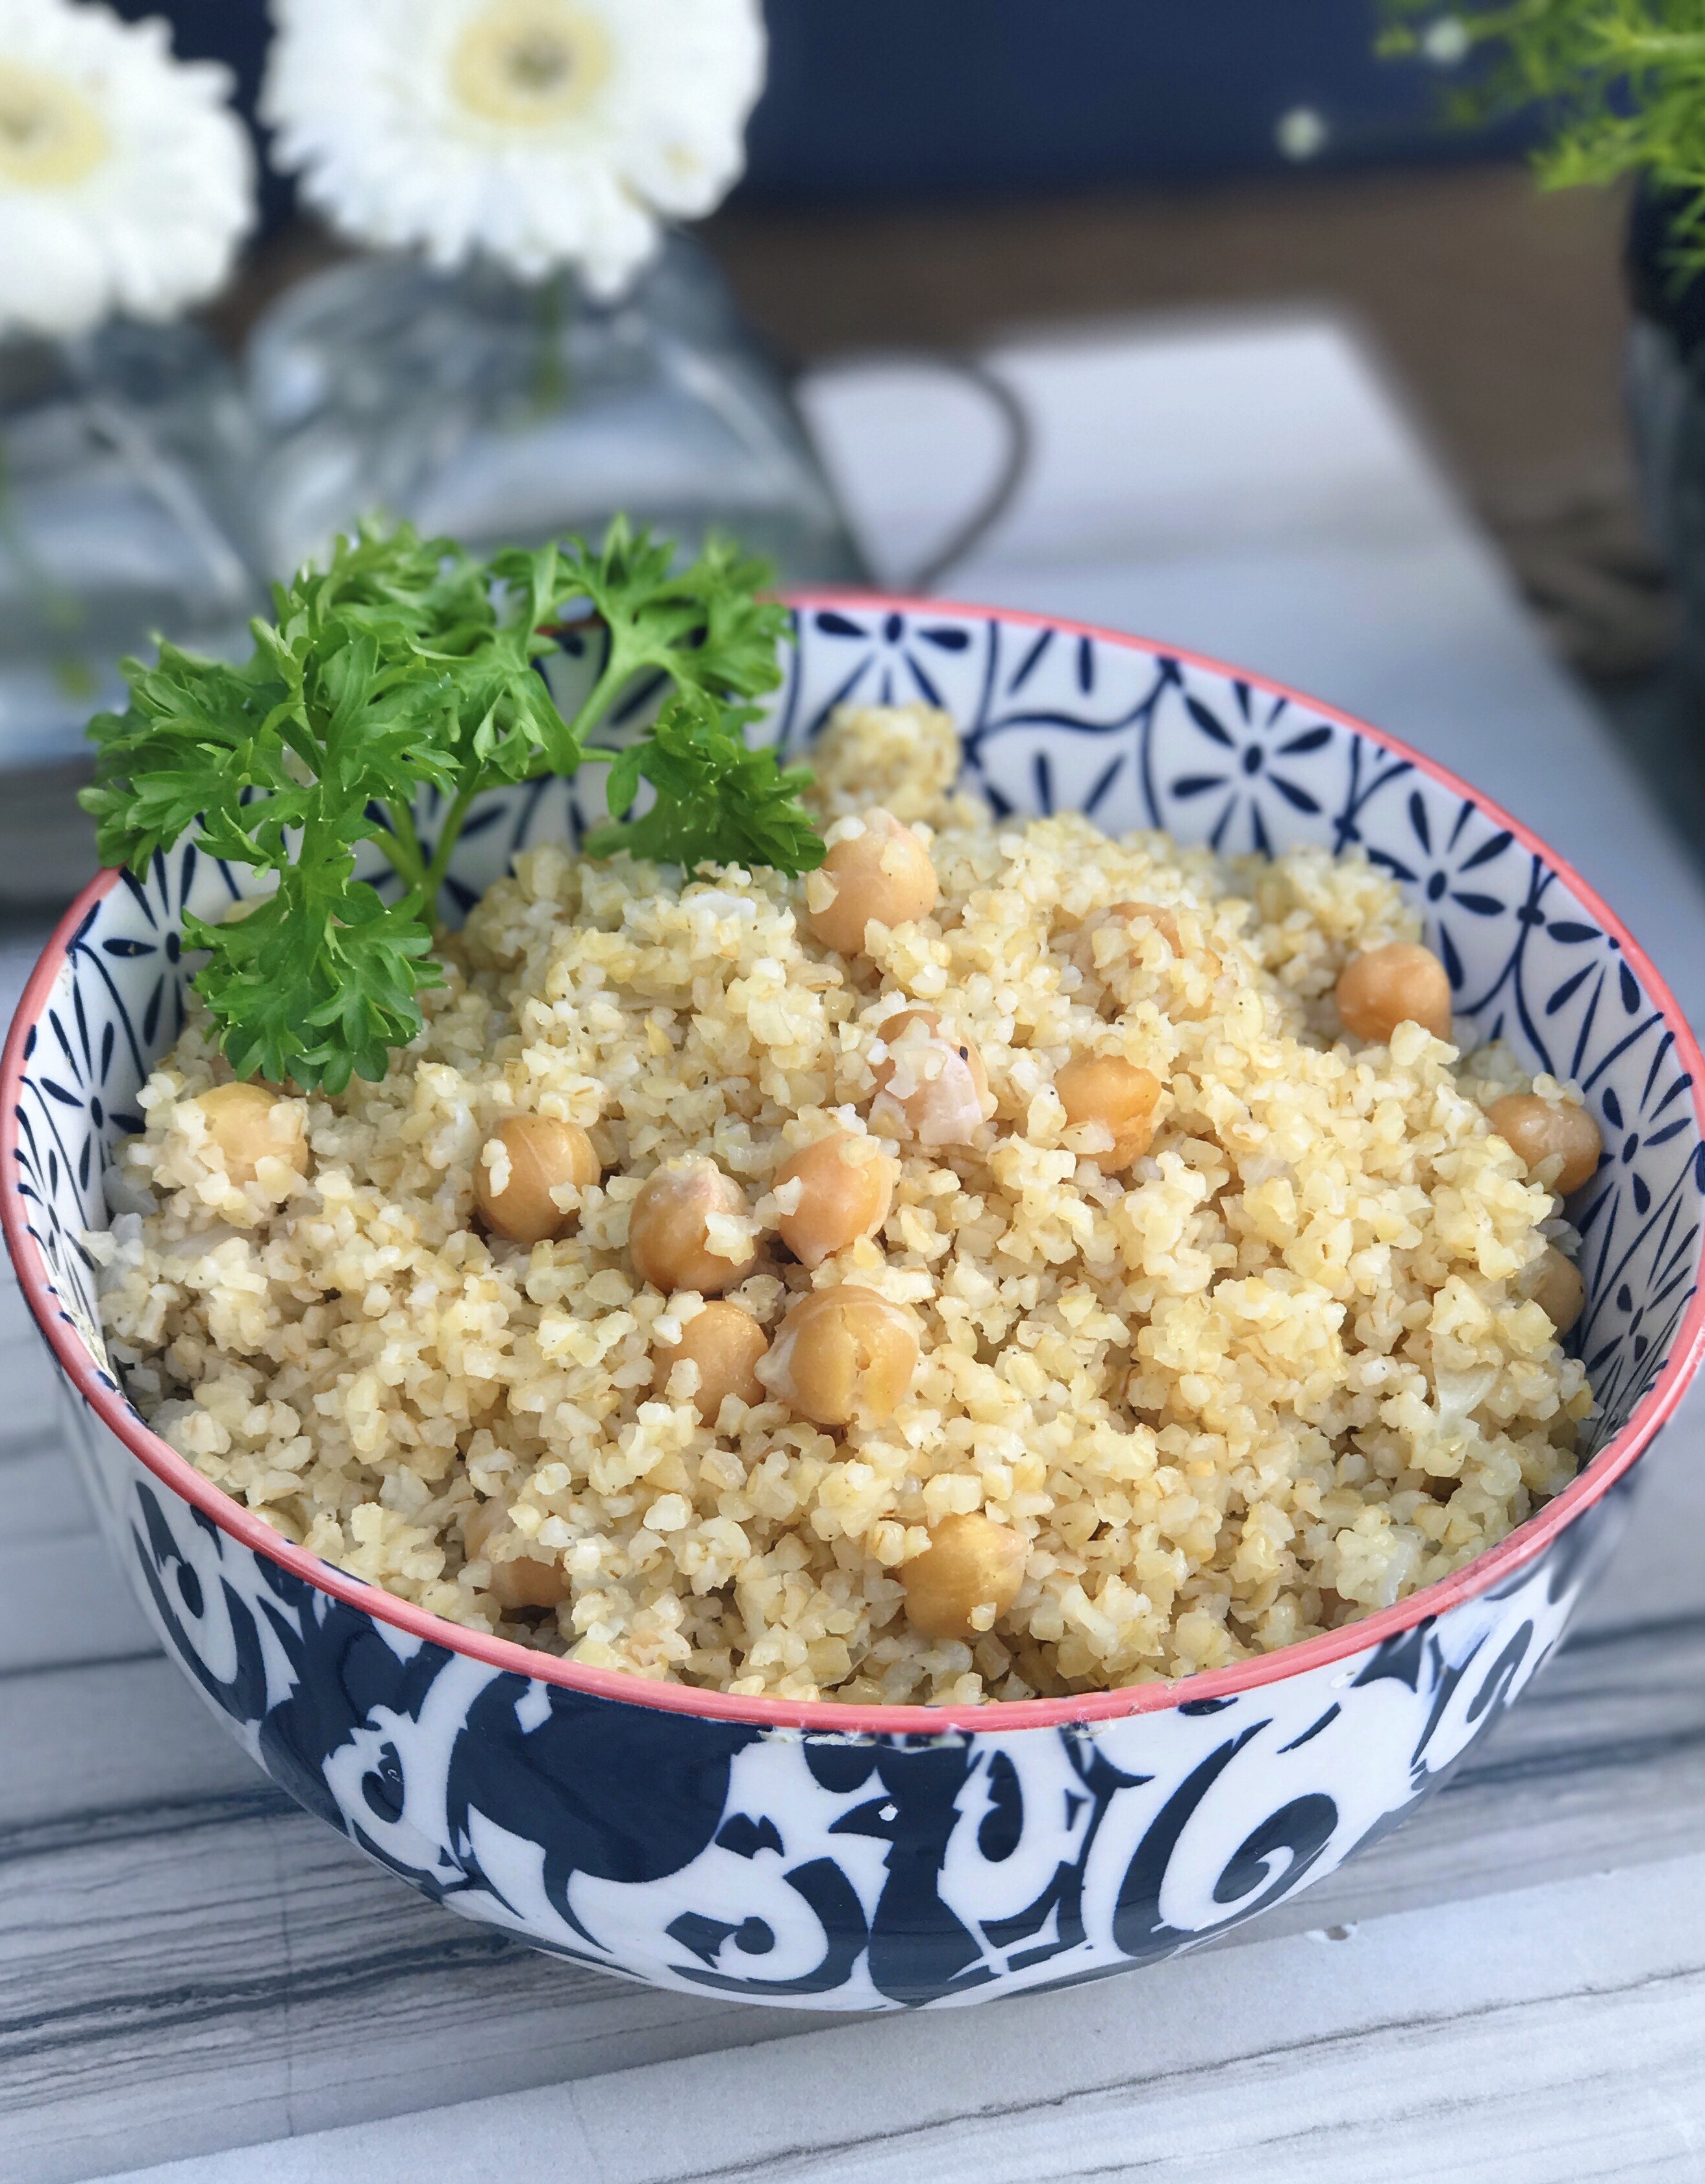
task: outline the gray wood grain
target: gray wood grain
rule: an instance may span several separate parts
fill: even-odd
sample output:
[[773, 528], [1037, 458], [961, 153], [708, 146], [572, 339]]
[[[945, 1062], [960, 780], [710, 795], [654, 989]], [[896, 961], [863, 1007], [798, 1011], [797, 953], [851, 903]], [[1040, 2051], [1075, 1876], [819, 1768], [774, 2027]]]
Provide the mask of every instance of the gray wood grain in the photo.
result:
[[[117, 2166], [276, 2139], [344, 2123], [817, 2033], [815, 2016], [667, 1996], [553, 1963], [420, 1901], [267, 1785], [164, 1654], [106, 1557], [69, 1462], [56, 1443], [51, 1372], [10, 1283], [0, 1283], [0, 1386], [6, 1390], [7, 1429], [0, 1435], [0, 2180], [14, 2184], [68, 2184]], [[1648, 1463], [1628, 1539], [1569, 1644], [1489, 1743], [1414, 1822], [1312, 1892], [1208, 1953], [1232, 1954], [1508, 1891], [1513, 1878], [1555, 1883], [1675, 1858], [1698, 1846], [1705, 1807], [1705, 1477], [1697, 1459], [1705, 1410], [1695, 1404]]]
[[[1654, 1461], [1628, 1542], [1568, 1648], [1466, 1769], [1407, 1828], [1268, 1920], [1190, 1958], [1094, 1987], [982, 2010], [823, 2029], [812, 2017], [676, 1998], [547, 1962], [421, 1903], [270, 1790], [163, 1658], [106, 1567], [53, 1439], [49, 1378], [14, 1291], [0, 1284], [0, 2184], [57, 2184], [209, 2148], [178, 2184], [389, 2184], [496, 2174], [655, 2184], [694, 2176], [807, 2177], [827, 2184], [1100, 2175], [1184, 2180], [1450, 2177], [1508, 2184], [1700, 2176], [1705, 2049], [1705, 1801], [1704, 1407], [1679, 1422]], [[1066, 610], [1195, 635], [1209, 650], [1293, 663], [1293, 673], [1463, 762], [1487, 788], [1581, 841], [1589, 865], [1686, 994], [1701, 989], [1695, 890], [1602, 762], [1585, 709], [1543, 663], [1479, 545], [1445, 509], [1418, 559], [1385, 563], [1364, 543], [1309, 561], [1288, 499], [1252, 562], [1165, 555], [1109, 570], [1056, 571]], [[1111, 493], [1124, 432], [1094, 449], [1097, 488]], [[348, 2122], [363, 2128], [235, 2156], [215, 2153]], [[0, 1009], [34, 951], [0, 950]], [[1323, 404], [1323, 476], [1340, 426]], [[1043, 569], [1025, 574], [1026, 604], [1049, 596]], [[1264, 417], [1265, 386], [1235, 419]], [[509, 2097], [447, 2115], [442, 2103]]]
[[1494, 1923], [1464, 1904], [1382, 1918], [1334, 1945], [1301, 1936], [1178, 1960], [1119, 1981], [979, 2010], [874, 2020], [814, 2033], [768, 2050], [699, 2058], [269, 2147], [262, 2167], [231, 2155], [173, 2163], [124, 2184], [418, 2184], [423, 2177], [554, 2176], [610, 2184], [1050, 2184], [1067, 2179], [1149, 2180], [1149, 2184], [1318, 2184], [1322, 2173], [1399, 2184], [1635, 2184], [1698, 2178], [1705, 2137], [1705, 1922], [1686, 1914], [1705, 1892], [1705, 1858], [1696, 1856], [1605, 1880], [1586, 1878], [1504, 1894]]
[[[0, 1791], [0, 2106], [20, 2184], [58, 2184], [125, 2162], [274, 2137], [357, 2118], [601, 2075], [612, 2070], [798, 2035], [822, 2022], [806, 2014], [671, 1997], [549, 1962], [422, 1903], [264, 1783], [163, 1657], [66, 1664], [0, 1681], [0, 1750], [52, 1752], [50, 1769], [8, 1769]], [[1637, 1535], [1611, 1575], [1624, 1602], [1620, 1620], [1600, 1612], [1462, 1772], [1411, 1825], [1290, 1905], [1217, 1946], [1215, 1954], [1508, 1891], [1512, 1880], [1556, 1881], [1674, 1858], [1697, 1847], [1705, 1825], [1705, 1613], [1642, 1616]], [[1646, 1523], [1674, 1525], [1675, 1497], [1667, 1478]]]

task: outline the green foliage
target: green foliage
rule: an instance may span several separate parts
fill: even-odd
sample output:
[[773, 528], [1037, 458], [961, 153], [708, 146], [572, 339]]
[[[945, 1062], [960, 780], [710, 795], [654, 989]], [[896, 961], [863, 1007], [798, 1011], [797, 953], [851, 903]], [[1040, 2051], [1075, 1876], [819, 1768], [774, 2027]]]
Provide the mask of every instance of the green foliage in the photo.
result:
[[813, 777], [806, 767], [783, 769], [772, 751], [750, 749], [743, 732], [752, 710], [724, 705], [701, 690], [685, 691], [664, 709], [649, 738], [623, 750], [611, 766], [607, 794], [611, 812], [625, 815], [632, 805], [643, 778], [655, 788], [655, 802], [644, 816], [605, 826], [589, 837], [585, 848], [595, 857], [625, 850], [636, 857], [693, 868], [703, 862], [776, 868], [796, 873], [817, 867], [825, 847], [798, 794]]
[[1563, 187], [1640, 175], [1678, 199], [1675, 237], [1678, 271], [1691, 272], [1705, 266], [1705, 0], [1508, 0], [1506, 5], [1454, 9], [1435, 0], [1379, 0], [1387, 24], [1380, 50], [1455, 63], [1462, 51], [1464, 75], [1449, 102], [1455, 118], [1468, 124], [1535, 106], [1546, 115], [1548, 140], [1535, 159], [1541, 178], [1548, 187]]
[[[483, 790], [579, 766], [593, 730], [638, 675], [666, 677], [704, 724], [682, 738], [672, 719], [658, 757], [645, 740], [618, 759], [629, 803], [641, 774], [657, 782], [671, 815], [652, 831], [699, 858], [733, 856], [806, 870], [822, 852], [774, 761], [744, 747], [745, 700], [777, 686], [786, 610], [756, 597], [770, 571], [718, 540], [687, 571], [671, 571], [672, 550], [617, 521], [598, 552], [579, 541], [477, 561], [449, 542], [370, 525], [275, 595], [275, 622], [255, 622], [253, 658], [237, 667], [162, 645], [157, 663], [126, 662], [131, 705], [92, 722], [97, 777], [81, 800], [96, 818], [102, 859], [140, 872], [198, 823], [213, 855], [276, 878], [275, 890], [243, 917], [214, 928], [190, 919], [186, 937], [209, 954], [197, 980], [237, 1073], [340, 1091], [353, 1075], [382, 1077], [390, 1050], [421, 1029], [420, 992], [442, 978], [432, 955], [432, 912], [471, 802]], [[536, 665], [563, 627], [582, 623], [605, 634], [597, 682], [571, 722], [562, 718]], [[404, 883], [393, 905], [353, 873], [363, 843], [382, 850]], [[430, 855], [413, 822], [417, 794], [431, 787], [444, 800]]]
[[[577, 540], [562, 549], [563, 606], [583, 601], [609, 632], [610, 648], [599, 686], [580, 717], [595, 720], [637, 672], [661, 669], [682, 687], [695, 687], [724, 697], [752, 697], [778, 687], [782, 677], [777, 654], [788, 629], [787, 609], [757, 595], [774, 577], [769, 564], [744, 556], [731, 540], [713, 535], [696, 563], [671, 575], [672, 547], [631, 531], [625, 519], [617, 518], [597, 554]], [[499, 556], [494, 566], [499, 576], [508, 576], [513, 556]]]

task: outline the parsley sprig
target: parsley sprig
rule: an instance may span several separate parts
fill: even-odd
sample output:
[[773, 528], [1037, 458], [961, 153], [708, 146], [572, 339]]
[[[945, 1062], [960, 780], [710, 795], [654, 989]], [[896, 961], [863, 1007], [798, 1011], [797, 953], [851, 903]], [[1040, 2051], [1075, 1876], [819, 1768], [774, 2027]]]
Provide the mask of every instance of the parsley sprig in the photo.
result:
[[1643, 176], [1674, 203], [1670, 220], [1676, 270], [1684, 276], [1705, 270], [1705, 23], [1698, 0], [1477, 0], [1453, 7], [1435, 0], [1379, 0], [1386, 26], [1379, 47], [1387, 55], [1418, 57], [1457, 71], [1446, 105], [1452, 120], [1470, 127], [1522, 110], [1537, 110], [1544, 125], [1534, 159], [1541, 181], [1550, 188], [1608, 182], [1629, 174]]
[[700, 689], [685, 690], [660, 713], [651, 736], [621, 750], [611, 765], [606, 796], [611, 811], [627, 813], [636, 800], [642, 778], [654, 785], [656, 800], [645, 815], [596, 830], [586, 841], [588, 853], [602, 857], [625, 850], [637, 858], [691, 867], [707, 808], [722, 813], [718, 862], [770, 866], [795, 873], [814, 869], [822, 862], [825, 844], [797, 798], [814, 777], [807, 767], [781, 768], [772, 750], [750, 749], [741, 732], [755, 710], [721, 705]]
[[[447, 542], [370, 524], [275, 595], [275, 621], [254, 624], [254, 656], [236, 666], [162, 644], [157, 663], [126, 662], [130, 706], [93, 721], [97, 778], [81, 800], [96, 818], [102, 861], [140, 872], [198, 824], [211, 854], [274, 878], [276, 887], [239, 918], [215, 926], [187, 917], [186, 939], [208, 954], [196, 980], [236, 1073], [341, 1091], [354, 1073], [376, 1079], [422, 1025], [419, 994], [443, 979], [432, 954], [433, 914], [451, 855], [474, 799], [488, 788], [577, 769], [587, 755], [613, 751], [611, 810], [626, 811], [644, 777], [658, 788], [655, 812], [603, 830], [590, 846], [682, 864], [767, 862], [796, 872], [819, 862], [822, 848], [795, 794], [809, 777], [746, 746], [752, 699], [777, 686], [786, 610], [758, 595], [770, 571], [718, 539], [687, 570], [675, 571], [671, 549], [617, 521], [598, 550], [579, 541], [478, 560]], [[537, 663], [574, 629], [603, 633], [599, 671], [571, 720], [560, 714]], [[649, 736], [621, 750], [593, 741], [616, 701], [645, 676], [663, 677], [676, 691]], [[401, 898], [391, 902], [354, 872], [362, 844], [376, 845], [401, 878]], [[430, 788], [443, 800], [430, 846], [414, 821], [419, 794]]]

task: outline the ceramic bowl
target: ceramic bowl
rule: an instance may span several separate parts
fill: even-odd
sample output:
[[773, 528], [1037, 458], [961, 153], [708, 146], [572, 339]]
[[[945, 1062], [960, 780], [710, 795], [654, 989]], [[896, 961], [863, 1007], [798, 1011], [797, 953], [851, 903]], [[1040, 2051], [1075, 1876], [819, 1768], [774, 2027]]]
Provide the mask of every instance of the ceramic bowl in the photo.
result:
[[[1404, 885], [1451, 975], [1458, 1015], [1582, 1088], [1607, 1146], [1597, 1176], [1572, 1202], [1590, 1301], [1578, 1332], [1601, 1407], [1580, 1475], [1511, 1537], [1451, 1579], [1344, 1630], [1220, 1673], [1071, 1699], [924, 1710], [740, 1699], [580, 1667], [441, 1622], [291, 1546], [202, 1478], [142, 1423], [106, 1362], [82, 1231], [105, 1223], [103, 1178], [150, 1065], [183, 1022], [182, 913], [212, 914], [242, 892], [242, 877], [188, 845], [157, 861], [146, 881], [103, 872], [70, 912], [31, 979], [4, 1056], [2, 1212], [21, 1285], [70, 1392], [71, 1432], [108, 1534], [170, 1652], [263, 1768], [298, 1801], [432, 1898], [565, 1957], [675, 1989], [835, 2010], [952, 2004], [1106, 1975], [1200, 1943], [1323, 1876], [1432, 1791], [1541, 1667], [1621, 1524], [1629, 1471], [1671, 1412], [1701, 1356], [1699, 1056], [1679, 1010], [1617, 919], [1514, 819], [1390, 738], [1262, 679], [1130, 638], [1006, 612], [855, 597], [804, 598], [771, 727], [790, 749], [806, 747], [839, 701], [928, 699], [956, 716], [972, 780], [1004, 815], [1080, 807], [1112, 831], [1151, 826], [1229, 851], [1359, 845]], [[458, 847], [450, 893], [465, 905], [526, 843], [575, 834], [588, 788], [553, 782], [487, 799]]]

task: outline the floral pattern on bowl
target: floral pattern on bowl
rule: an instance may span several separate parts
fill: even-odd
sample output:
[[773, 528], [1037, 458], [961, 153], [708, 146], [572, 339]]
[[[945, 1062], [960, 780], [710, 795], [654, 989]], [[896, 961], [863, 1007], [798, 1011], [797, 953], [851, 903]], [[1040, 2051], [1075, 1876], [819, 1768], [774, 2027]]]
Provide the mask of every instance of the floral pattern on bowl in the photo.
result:
[[[1679, 1011], [1614, 918], [1524, 830], [1410, 751], [1269, 682], [1137, 641], [1005, 612], [848, 596], [802, 600], [768, 731], [788, 752], [806, 749], [839, 702], [922, 699], [950, 708], [964, 733], [968, 777], [1004, 815], [1082, 807], [1112, 832], [1152, 826], [1235, 853], [1310, 843], [1362, 849], [1408, 890], [1450, 974], [1458, 1015], [1582, 1087], [1607, 1148], [1596, 1175], [1573, 1202], [1589, 1299], [1579, 1335], [1601, 1403], [1583, 1475], [1507, 1541], [1446, 1584], [1324, 1638], [1185, 1683], [978, 1708], [874, 1708], [745, 1700], [586, 1669], [439, 1622], [286, 1545], [148, 1433], [108, 1368], [82, 1230], [104, 1222], [103, 1176], [151, 1061], [176, 1039], [183, 1011], [182, 912], [211, 915], [241, 896], [243, 877], [189, 844], [155, 861], [145, 882], [106, 874], [84, 895], [42, 960], [7, 1047], [2, 1213], [25, 1292], [75, 1394], [71, 1431], [108, 1533], [164, 1641], [212, 1707], [290, 1794], [432, 1897], [563, 1955], [676, 1988], [833, 2009], [947, 2004], [1100, 1975], [1195, 1945], [1328, 1872], [1433, 1788], [1541, 1666], [1621, 1524], [1628, 1474], [1698, 1363], [1702, 1150], [1697, 1050]], [[454, 859], [444, 908], [463, 910], [526, 844], [577, 838], [599, 816], [595, 780], [498, 791], [474, 811]]]

